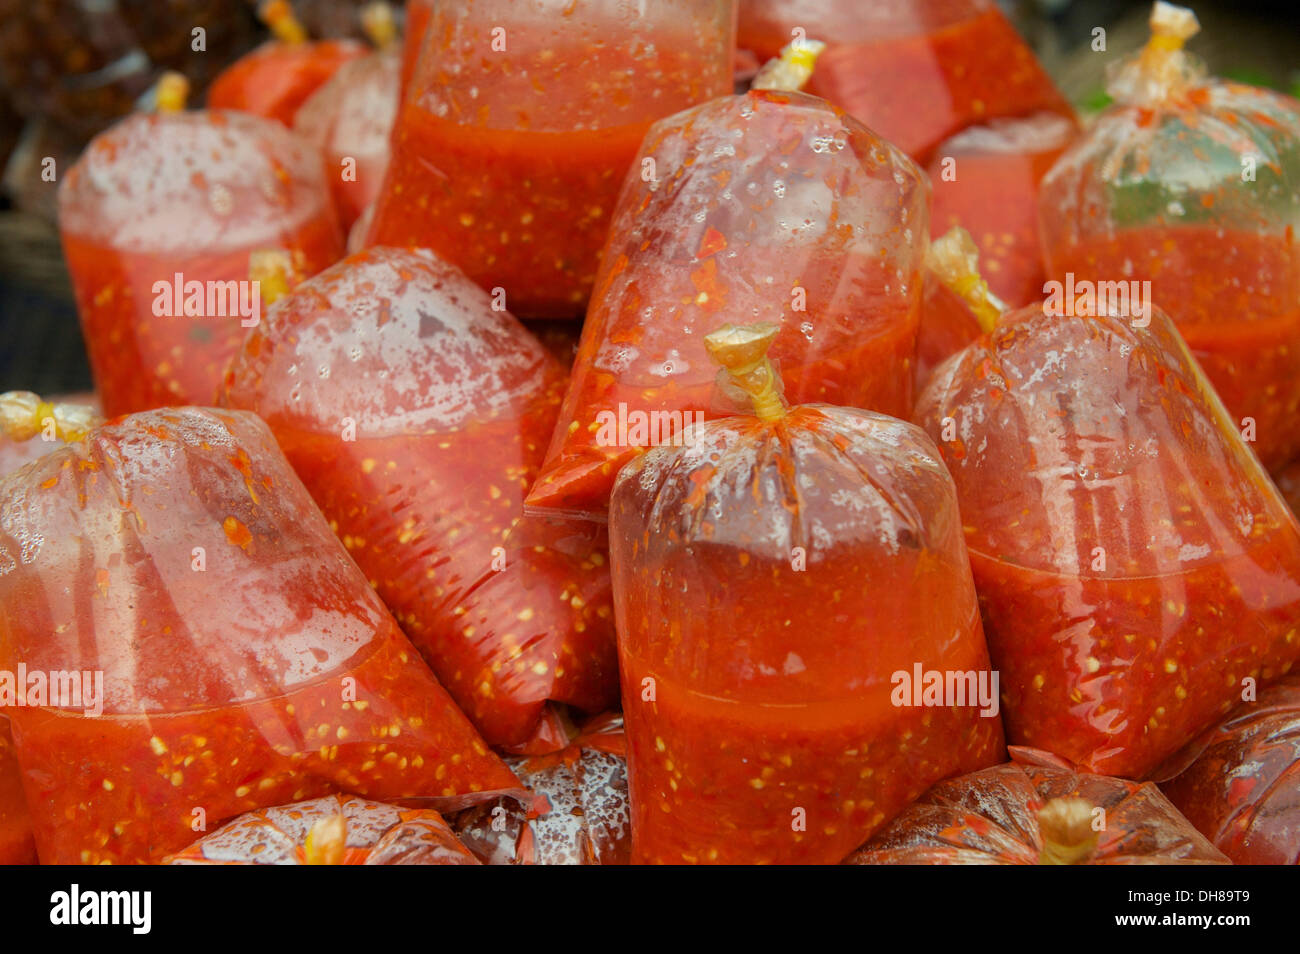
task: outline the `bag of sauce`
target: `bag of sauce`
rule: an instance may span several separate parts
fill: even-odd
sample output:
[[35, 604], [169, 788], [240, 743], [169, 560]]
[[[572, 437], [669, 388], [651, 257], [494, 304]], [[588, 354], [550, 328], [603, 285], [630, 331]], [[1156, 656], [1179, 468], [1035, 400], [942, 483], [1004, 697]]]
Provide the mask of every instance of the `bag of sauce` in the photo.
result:
[[[44, 401], [36, 394], [18, 391], [0, 394], [0, 477], [68, 443], [82, 439], [90, 428], [100, 423], [96, 409], [88, 404], [68, 402], [53, 403]], [[8, 709], [0, 692], [0, 864], [35, 864], [37, 859], [26, 802], [8, 720]]]
[[275, 302], [230, 368], [222, 403], [255, 411], [271, 426], [284, 452], [349, 551], [458, 704], [493, 745], [522, 743], [536, 727], [548, 698], [599, 712], [618, 701], [617, 666], [604, 528], [572, 519], [522, 516], [523, 497], [538, 471], [564, 386], [565, 371], [515, 319], [459, 271], [426, 252], [375, 247], [342, 261]]
[[870, 865], [907, 864], [911, 865], [1226, 864], [1230, 862], [1184, 818], [1155, 785], [1082, 772], [1047, 752], [1012, 746], [1012, 762], [938, 783], [845, 861], [849, 864]]
[[910, 414], [923, 255], [929, 231], [925, 177], [914, 163], [852, 118], [821, 100], [795, 92], [764, 89], [716, 100], [655, 124], [647, 135], [616, 208], [572, 378], [541, 478], [529, 493], [528, 504], [602, 519], [618, 469], [653, 445], [679, 443], [686, 426], [710, 415], [715, 374], [702, 339], [728, 315], [780, 325], [772, 350], [791, 403], [821, 402], [866, 408], [904, 417]]
[[1300, 451], [1300, 313], [1300, 244], [1294, 231], [1300, 219], [1300, 102], [1282, 94], [1230, 81], [1205, 78], [1203, 65], [1181, 47], [1199, 29], [1192, 11], [1158, 2], [1151, 17], [1152, 38], [1140, 53], [1118, 65], [1107, 87], [1116, 101], [1063, 156], [1043, 180], [1040, 193], [1042, 236], [1050, 279], [1079, 283], [1149, 282], [1151, 298], [1170, 315], [1251, 447], [1270, 470], [1282, 467]]
[[954, 480], [994, 665], [1001, 671], [1005, 723], [1010, 741], [1053, 751], [1092, 773], [1141, 778], [1236, 704], [1246, 678], [1267, 682], [1300, 658], [1300, 527], [1253, 454], [1249, 451], [1166, 315], [1149, 304], [1139, 312], [1059, 318], [1050, 302], [1003, 315], [993, 330], [936, 369], [918, 403], [916, 418], [935, 441]]
[[365, 244], [430, 248], [486, 289], [503, 288], [509, 310], [523, 318], [574, 318], [583, 315], [620, 185], [651, 122], [731, 90], [731, 57], [734, 35], [734, 0], [672, 0], [630, 5], [619, 0], [470, 0], [433, 5], [418, 69], [406, 92], [392, 140], [393, 156]]
[[1168, 779], [1159, 785], [1167, 796], [1205, 836], [1237, 864], [1300, 864], [1300, 674], [1293, 674], [1258, 692], [1258, 699], [1243, 703], [1223, 721], [1190, 744], [1152, 777]]
[[836, 863], [935, 781], [1001, 761], [1004, 751], [997, 699], [951, 482], [928, 438], [913, 426], [874, 412], [826, 405], [784, 406], [766, 350], [779, 333], [776, 325], [723, 326], [707, 337], [708, 349], [725, 368], [722, 392], [750, 400], [758, 417], [729, 417], [702, 424], [685, 447], [656, 447], [621, 470], [614, 489], [609, 524], [633, 818], [633, 859], [643, 863]]
[[809, 84], [809, 91], [834, 103], [919, 162], [928, 163], [938, 145], [961, 129], [1000, 117], [1048, 111], [1073, 119], [1073, 111], [1029, 48], [993, 0], [895, 0], [889, 3], [837, 0], [812, 5], [803, 0], [750, 0], [742, 4], [737, 43], [766, 59], [794, 38], [815, 36], [830, 43]]
[[964, 227], [975, 240], [983, 262], [983, 274], [993, 292], [1011, 307], [1020, 307], [1041, 299], [1046, 278], [1040, 251], [1037, 202], [1039, 182], [1078, 132], [1078, 126], [1070, 119], [1054, 113], [1040, 113], [1030, 117], [998, 119], [962, 130], [939, 146], [927, 170], [932, 187], [931, 234], [936, 238], [956, 226]]
[[310, 41], [287, 0], [268, 0], [259, 7], [259, 16], [272, 32], [274, 38], [238, 60], [216, 77], [208, 91], [207, 102], [209, 109], [237, 110], [276, 120], [286, 126], [292, 126], [299, 107], [347, 61], [366, 55], [366, 45], [350, 39]]
[[291, 255], [296, 270], [311, 275], [342, 256], [342, 239], [318, 153], [278, 123], [239, 112], [182, 111], [184, 79], [172, 74], [159, 85], [159, 112], [130, 116], [94, 139], [59, 187], [61, 237], [97, 389], [108, 417], [172, 404], [211, 404], [229, 359], [260, 314], [261, 303], [247, 279], [253, 250], [279, 247]]
[[510, 797], [467, 809], [451, 820], [453, 830], [476, 857], [488, 864], [578, 865], [583, 864], [627, 865], [630, 861], [631, 825], [627, 785], [626, 750], [621, 713], [607, 713], [588, 722], [569, 743], [557, 751], [529, 756], [507, 757], [506, 762], [534, 795], [529, 804]]
[[396, 34], [391, 8], [380, 2], [364, 9], [363, 18], [376, 51], [346, 62], [297, 110], [293, 129], [316, 146], [323, 156], [336, 210], [343, 228], [349, 230], [379, 193], [389, 158], [389, 141], [398, 106], [400, 60], [395, 46]]
[[342, 791], [383, 799], [432, 797], [440, 808], [460, 809], [519, 787], [516, 779], [486, 745], [435, 679], [338, 542], [261, 421], [252, 414], [181, 407], [126, 416], [0, 479], [0, 670], [18, 674], [20, 697], [8, 711], [40, 857], [44, 864], [153, 861], [182, 848], [204, 830], [250, 810]]
[[436, 810], [406, 809], [349, 795], [331, 795], [319, 799], [249, 812], [162, 861], [174, 865], [447, 865], [478, 864], [477, 859], [462, 845]]

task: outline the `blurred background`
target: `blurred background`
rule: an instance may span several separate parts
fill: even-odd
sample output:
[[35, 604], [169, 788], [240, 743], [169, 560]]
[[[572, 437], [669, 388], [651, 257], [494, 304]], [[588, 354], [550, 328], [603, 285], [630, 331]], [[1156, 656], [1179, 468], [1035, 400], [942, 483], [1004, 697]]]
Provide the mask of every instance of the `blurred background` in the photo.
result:
[[[48, 395], [87, 390], [92, 386], [70, 287], [60, 251], [55, 216], [56, 183], [42, 181], [44, 157], [54, 157], [58, 171], [70, 167], [88, 139], [132, 108], [164, 69], [179, 69], [192, 80], [192, 102], [200, 102], [204, 87], [223, 67], [267, 37], [250, 0], [0, 0], [0, 390], [25, 389]], [[1105, 106], [1105, 64], [1143, 44], [1147, 35], [1148, 0], [999, 0], [1065, 93], [1085, 116]], [[1300, 95], [1300, 2], [1293, 0], [1200, 1], [1193, 4], [1203, 28], [1191, 46], [1214, 73]], [[356, 10], [363, 0], [296, 0], [293, 7], [313, 37], [361, 36]], [[200, 26], [206, 31], [206, 53], [190, 51], [191, 30]], [[1105, 28], [1107, 53], [1092, 51], [1093, 30]]]

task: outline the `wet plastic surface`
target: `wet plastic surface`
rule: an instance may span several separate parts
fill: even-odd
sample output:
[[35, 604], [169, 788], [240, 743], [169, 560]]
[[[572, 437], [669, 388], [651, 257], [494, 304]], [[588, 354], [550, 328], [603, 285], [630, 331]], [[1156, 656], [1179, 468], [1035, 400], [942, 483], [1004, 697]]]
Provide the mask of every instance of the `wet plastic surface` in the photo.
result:
[[452, 826], [467, 847], [484, 863], [559, 865], [630, 863], [631, 823], [627, 785], [626, 748], [621, 715], [616, 713], [598, 717], [587, 724], [569, 744], [556, 752], [505, 759], [533, 795], [531, 803], [508, 799], [468, 809], [453, 819]]
[[[661, 122], [650, 130], [618, 203], [570, 385], [542, 475], [528, 497], [529, 505], [603, 519], [617, 470], [653, 444], [679, 441], [685, 422], [716, 415], [711, 402], [716, 369], [706, 354], [702, 338], [725, 321], [772, 321], [783, 327], [772, 349], [790, 402], [827, 402], [908, 416], [913, 400], [912, 372], [921, 289], [921, 262], [928, 229], [924, 175], [912, 162], [853, 120], [820, 100], [802, 94], [767, 91], [722, 98]], [[639, 173], [649, 161], [656, 173], [648, 182]]]
[[205, 836], [181, 852], [166, 859], [166, 864], [265, 865], [299, 865], [313, 863], [304, 847], [315, 825], [336, 818], [344, 819], [346, 835], [343, 850], [332, 863], [355, 865], [477, 864], [476, 860], [460, 843], [437, 811], [408, 809], [346, 795], [336, 795], [299, 803], [252, 812]]
[[1050, 854], [1038, 812], [1054, 799], [1081, 799], [1090, 806], [1087, 828], [1095, 831], [1095, 844], [1075, 864], [1225, 864], [1229, 861], [1188, 822], [1154, 785], [1080, 772], [1045, 752], [1012, 748], [1014, 761], [937, 784], [845, 862], [849, 864], [1021, 864], [1048, 864], [1043, 855]]
[[1241, 430], [1252, 419], [1255, 451], [1270, 469], [1278, 468], [1300, 453], [1300, 431], [1293, 425], [1300, 411], [1300, 247], [1294, 230], [1300, 221], [1300, 102], [1274, 91], [1204, 77], [1203, 66], [1186, 52], [1148, 49], [1122, 64], [1108, 86], [1117, 103], [1103, 113], [1044, 179], [1040, 195], [1042, 238], [1051, 278], [1091, 282], [1150, 281], [1153, 301], [1169, 313]]
[[[263, 248], [285, 248], [302, 276], [313, 274], [342, 256], [343, 243], [319, 156], [312, 146], [277, 123], [238, 112], [196, 112], [132, 115], [95, 139], [59, 187], [60, 230], [97, 388], [108, 416], [168, 405], [212, 403], [226, 365], [246, 334], [253, 300], [250, 289], [230, 284], [249, 280], [249, 253]], [[189, 306], [194, 281], [203, 292]]]
[[1154, 775], [1159, 779], [1174, 771], [1174, 777], [1160, 783], [1162, 790], [1198, 829], [1237, 864], [1300, 864], [1300, 676], [1291, 675], [1272, 686], [1258, 691], [1257, 701], [1243, 703], [1217, 726], [1203, 734]]
[[428, 797], [443, 809], [458, 809], [518, 787], [517, 780], [487, 747], [430, 672], [333, 535], [261, 421], [249, 413], [180, 408], [129, 416], [92, 431], [86, 442], [65, 447], [0, 480], [0, 668], [56, 675], [70, 691], [27, 696], [9, 714], [40, 856], [44, 864], [155, 861], [193, 841], [196, 819], [210, 827], [250, 810], [342, 790], [381, 799]]
[[523, 516], [522, 501], [539, 468], [564, 385], [565, 372], [532, 335], [459, 271], [425, 253], [373, 248], [330, 268], [277, 303], [233, 365], [223, 402], [256, 411], [270, 424], [286, 454], [350, 552], [459, 704], [492, 744], [520, 743], [533, 731], [548, 697], [596, 712], [615, 704], [618, 689], [604, 528], [572, 519]]
[[[706, 423], [690, 447], [653, 449], [620, 472], [611, 504], [610, 529], [632, 799], [634, 860], [663, 863], [836, 863], [936, 780], [998, 762], [1004, 754], [995, 690], [988, 694], [993, 713], [982, 716], [975, 689], [990, 667], [951, 482], [928, 438], [913, 426], [872, 412], [807, 404], [772, 423], [740, 416]], [[970, 698], [924, 704], [920, 682], [929, 672], [969, 674]]]
[[918, 403], [917, 419], [934, 438], [955, 481], [994, 666], [1000, 669], [1008, 740], [1053, 751], [1091, 771], [1139, 779], [1238, 701], [1244, 678], [1276, 679], [1300, 658], [1300, 527], [1191, 359], [1169, 318], [1156, 308], [1146, 328], [1127, 318], [1054, 317], [1034, 305], [1002, 317], [994, 330], [938, 368]]

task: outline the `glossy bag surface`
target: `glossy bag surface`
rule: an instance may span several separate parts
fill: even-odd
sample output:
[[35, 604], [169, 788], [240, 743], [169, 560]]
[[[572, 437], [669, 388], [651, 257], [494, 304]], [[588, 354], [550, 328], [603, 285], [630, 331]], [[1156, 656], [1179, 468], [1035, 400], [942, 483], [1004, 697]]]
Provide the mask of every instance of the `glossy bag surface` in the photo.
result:
[[1000, 671], [1009, 741], [1049, 749], [1091, 771], [1139, 779], [1236, 704], [1245, 679], [1274, 680], [1300, 657], [1300, 526], [1235, 428], [1167, 316], [1154, 307], [1147, 316], [1061, 317], [1038, 305], [1000, 317], [995, 328], [939, 367], [917, 405], [917, 420], [935, 440], [953, 477], [994, 663]]
[[28, 674], [21, 700], [8, 711], [40, 856], [44, 864], [158, 861], [194, 840], [196, 832], [251, 810], [342, 790], [378, 798], [431, 798], [457, 809], [519, 786], [434, 678], [334, 536], [262, 422], [252, 414], [181, 407], [127, 416], [93, 430], [84, 442], [62, 448], [0, 480], [0, 668]]

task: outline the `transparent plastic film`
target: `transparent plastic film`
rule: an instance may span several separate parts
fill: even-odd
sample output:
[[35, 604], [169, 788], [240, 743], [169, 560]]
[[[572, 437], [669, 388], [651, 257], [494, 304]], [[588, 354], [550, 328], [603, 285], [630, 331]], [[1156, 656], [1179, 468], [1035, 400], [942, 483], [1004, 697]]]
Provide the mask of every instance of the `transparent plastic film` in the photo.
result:
[[435, 679], [337, 540], [261, 421], [249, 413], [180, 408], [131, 415], [94, 429], [83, 442], [62, 448], [0, 480], [0, 665], [16, 698], [6, 707], [42, 863], [155, 862], [242, 812], [341, 791], [382, 799], [432, 799], [437, 807], [458, 809], [518, 788], [517, 780], [490, 750]]
[[1042, 865], [1079, 864], [1227, 864], [1229, 860], [1190, 824], [1154, 785], [1083, 772], [1047, 752], [1012, 747], [1013, 761], [938, 783], [845, 861], [849, 864]]
[[624, 865], [630, 862], [631, 823], [627, 783], [626, 750], [621, 714], [610, 713], [588, 721], [567, 745], [557, 751], [524, 757], [507, 757], [507, 762], [533, 795], [529, 802], [510, 798], [465, 810], [452, 820], [452, 827], [469, 849], [484, 863], [559, 865], [598, 864]]
[[1277, 679], [1300, 658], [1300, 528], [1191, 357], [1168, 317], [1158, 309], [1093, 318], [1060, 317], [1044, 305], [1002, 315], [995, 328], [936, 369], [918, 404], [916, 419], [933, 438], [952, 473], [994, 663], [1000, 669], [1008, 737], [1013, 743], [1049, 748], [1090, 771], [1139, 779], [1238, 701], [1244, 681]]
[[1237, 864], [1300, 864], [1300, 718], [1300, 675], [1292, 674], [1238, 706], [1226, 719], [1197, 738], [1154, 775], [1166, 795], [1204, 835]]
[[181, 852], [167, 858], [163, 863], [185, 865], [445, 865], [478, 864], [472, 854], [459, 842], [440, 814], [432, 809], [410, 809], [347, 795], [332, 795], [317, 799], [250, 812], [205, 836]]
[[1038, 222], [1038, 193], [1040, 181], [1079, 132], [1079, 126], [1072, 118], [1051, 112], [1039, 112], [1028, 116], [995, 118], [979, 125], [965, 128], [938, 146], [927, 168], [932, 188], [931, 233], [935, 239], [957, 225], [969, 230], [981, 254], [984, 275], [991, 289], [1012, 307], [1020, 307], [1040, 299], [1046, 278], [1041, 255]]
[[96, 386], [108, 416], [176, 404], [212, 404], [225, 367], [251, 326], [260, 321], [261, 307], [249, 278], [250, 254], [260, 248], [281, 248], [291, 255], [297, 272], [310, 276], [342, 256], [343, 242], [318, 153], [307, 143], [277, 123], [242, 113], [165, 110], [128, 117], [95, 138], [59, 185], [61, 237]]
[[468, 3], [439, 0], [416, 8], [427, 23], [392, 138], [392, 160], [367, 233], [366, 245], [430, 248], [486, 289], [503, 288], [509, 309], [522, 318], [580, 319], [586, 306], [620, 185], [651, 122], [731, 91], [735, 0], [661, 0], [652, 4], [627, 4], [617, 0], [474, 0]]
[[380, 248], [358, 253], [310, 280], [279, 301], [233, 363], [221, 398], [224, 404], [253, 410], [268, 421], [285, 453], [353, 557], [461, 707], [492, 744], [520, 744], [535, 730], [548, 698], [598, 712], [617, 700], [617, 669], [604, 528], [584, 521], [523, 515], [523, 495], [536, 477], [566, 380], [562, 368], [520, 324], [458, 270], [426, 253]]
[[[97, 409], [92, 405], [69, 400], [48, 402], [32, 392], [14, 391], [0, 394], [0, 477], [70, 442], [83, 439], [89, 429], [100, 422]], [[8, 719], [8, 710], [0, 699], [0, 864], [35, 864], [37, 859], [21, 776]]]
[[379, 194], [390, 155], [389, 143], [400, 97], [400, 55], [385, 29], [392, 29], [392, 12], [386, 3], [371, 4], [365, 9], [388, 9], [386, 22], [381, 13], [378, 24], [372, 28], [375, 50], [344, 64], [297, 109], [292, 128], [315, 145], [323, 157], [336, 210], [344, 230], [350, 229]]
[[1049, 279], [1071, 287], [1111, 287], [1132, 282], [1169, 314], [1252, 448], [1270, 470], [1278, 470], [1300, 453], [1300, 432], [1293, 426], [1300, 409], [1300, 250], [1295, 235], [1300, 222], [1300, 102], [1280, 93], [1206, 75], [1181, 44], [1194, 33], [1195, 20], [1190, 11], [1157, 2], [1148, 46], [1118, 66], [1110, 84], [1115, 101], [1061, 157], [1044, 179], [1038, 196], [1041, 235]]
[[767, 58], [796, 36], [818, 37], [828, 42], [807, 89], [850, 113], [919, 162], [928, 163], [939, 143], [963, 129], [996, 118], [1048, 111], [1072, 118], [1072, 110], [1023, 39], [991, 0], [917, 0], [867, 4], [850, 0], [812, 5], [794, 0], [762, 0], [742, 4], [738, 42]]
[[790, 403], [826, 402], [907, 415], [912, 403], [912, 376], [921, 288], [921, 265], [928, 229], [925, 178], [915, 164], [853, 119], [822, 101], [796, 92], [762, 91], [718, 99], [663, 121], [651, 128], [623, 188], [614, 216], [570, 384], [544, 470], [527, 501], [532, 508], [567, 511], [602, 520], [617, 470], [651, 446], [681, 444], [686, 430], [712, 415], [716, 368], [705, 350], [704, 337], [724, 321], [769, 322], [781, 328], [770, 350]]
[[[930, 441], [915, 427], [870, 411], [804, 404], [763, 417], [738, 416], [705, 423], [688, 446], [653, 448], [620, 471], [611, 504], [610, 533], [632, 801], [634, 861], [662, 863], [836, 863], [910, 800], [939, 778], [995, 763], [1002, 757], [1002, 729], [952, 487]], [[730, 373], [743, 375], [754, 357], [743, 352], [763, 335], [723, 328], [712, 344]], [[962, 699], [925, 705], [921, 683], [961, 673]], [[761, 409], [772, 385], [750, 391]]]
[[286, 0], [272, 0], [259, 5], [259, 16], [271, 31], [274, 38], [233, 63], [217, 76], [208, 91], [207, 104], [210, 109], [233, 110], [254, 114], [292, 127], [302, 105], [347, 62], [365, 56], [368, 49], [364, 43], [348, 39], [311, 40]]

